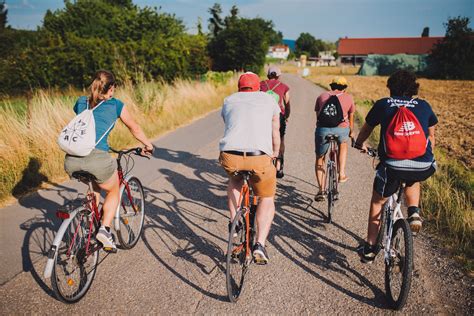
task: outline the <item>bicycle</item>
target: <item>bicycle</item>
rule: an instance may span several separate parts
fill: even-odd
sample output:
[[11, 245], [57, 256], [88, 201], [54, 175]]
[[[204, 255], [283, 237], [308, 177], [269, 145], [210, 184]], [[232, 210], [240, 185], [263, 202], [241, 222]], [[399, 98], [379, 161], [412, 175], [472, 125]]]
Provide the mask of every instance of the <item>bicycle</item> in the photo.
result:
[[328, 209], [327, 222], [330, 223], [332, 222], [332, 214], [334, 210], [335, 202], [338, 198], [339, 193], [338, 190], [338, 145], [337, 141], [339, 136], [332, 134], [327, 135], [325, 139], [329, 142], [328, 158], [326, 166], [326, 176], [325, 183], [326, 181], [327, 199], [327, 207]]
[[[384, 252], [385, 276], [385, 289], [389, 304], [393, 309], [398, 310], [402, 309], [406, 302], [411, 286], [413, 267], [413, 238], [410, 227], [401, 210], [401, 204], [405, 183], [402, 181], [396, 193], [389, 197], [382, 207], [379, 232], [377, 236], [375, 253], [378, 253], [382, 248]], [[367, 148], [367, 154], [372, 157], [377, 158], [378, 154], [377, 150], [371, 148]]]
[[[48, 258], [44, 273], [44, 278], [51, 278], [52, 288], [57, 298], [64, 303], [74, 303], [79, 301], [89, 290], [94, 279], [99, 259], [99, 251], [102, 247], [101, 243], [95, 240], [95, 236], [100, 226], [102, 215], [102, 210], [99, 211], [98, 205], [93, 188], [93, 182], [97, 179], [91, 174], [83, 171], [73, 172], [72, 177], [88, 185], [88, 189], [84, 198], [65, 205], [56, 212], [56, 216], [63, 220], [48, 253]], [[145, 196], [142, 184], [139, 179], [129, 174], [133, 167], [133, 158], [129, 155], [132, 153], [136, 155], [148, 158], [142, 155], [142, 148], [134, 148], [122, 151], [111, 150], [118, 154], [117, 161], [117, 168], [120, 185], [120, 199], [114, 220], [114, 226], [121, 248], [126, 249], [131, 249], [137, 244], [143, 227], [145, 211]], [[125, 173], [120, 162], [124, 156], [126, 162]]]
[[255, 216], [256, 212], [257, 198], [253, 194], [251, 187], [249, 185], [249, 180], [253, 173], [252, 171], [236, 171], [233, 176], [242, 176], [243, 180], [243, 185], [240, 193], [239, 202], [239, 206], [230, 228], [226, 259], [226, 284], [228, 295], [230, 302], [237, 302], [243, 288], [244, 279], [250, 265], [253, 261], [252, 248], [256, 240], [256, 232], [257, 230]]

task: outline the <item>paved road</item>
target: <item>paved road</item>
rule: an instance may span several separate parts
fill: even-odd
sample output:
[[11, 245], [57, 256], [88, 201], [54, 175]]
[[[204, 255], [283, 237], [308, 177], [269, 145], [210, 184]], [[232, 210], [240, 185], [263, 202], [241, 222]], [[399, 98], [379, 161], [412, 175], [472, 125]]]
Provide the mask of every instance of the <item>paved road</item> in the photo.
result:
[[[159, 149], [151, 161], [137, 159], [136, 173], [146, 185], [148, 206], [143, 238], [134, 249], [109, 256], [102, 254], [97, 276], [87, 296], [76, 305], [64, 305], [53, 298], [49, 280], [44, 280], [41, 275], [45, 263], [44, 250], [48, 248], [57, 225], [53, 219], [54, 210], [64, 199], [73, 197], [80, 184], [69, 182], [54, 187], [0, 211], [1, 269], [0, 314], [37, 313], [156, 313], [200, 313], [290, 314], [339, 313], [362, 314], [387, 312], [383, 284], [383, 264], [380, 258], [372, 265], [367, 266], [360, 263], [354, 249], [365, 234], [367, 213], [373, 170], [369, 159], [353, 150], [349, 151], [348, 175], [351, 179], [341, 186], [341, 199], [338, 203], [333, 224], [325, 224], [325, 205], [312, 201], [316, 190], [313, 177], [313, 134], [315, 117], [312, 111], [315, 98], [323, 90], [296, 76], [285, 75], [284, 80], [291, 86], [293, 108], [287, 134], [286, 176], [278, 185], [277, 213], [269, 239], [268, 251], [271, 261], [267, 267], [252, 266], [240, 301], [236, 305], [226, 302], [224, 251], [226, 246], [227, 216], [225, 197], [226, 177], [217, 163], [217, 143], [223, 132], [223, 125], [217, 111], [154, 142]], [[469, 313], [469, 285], [459, 272], [450, 270], [452, 263], [437, 255], [425, 238], [416, 241], [416, 267], [429, 267], [417, 270], [406, 311], [410, 313]], [[442, 290], [443, 279], [453, 280], [449, 291]]]

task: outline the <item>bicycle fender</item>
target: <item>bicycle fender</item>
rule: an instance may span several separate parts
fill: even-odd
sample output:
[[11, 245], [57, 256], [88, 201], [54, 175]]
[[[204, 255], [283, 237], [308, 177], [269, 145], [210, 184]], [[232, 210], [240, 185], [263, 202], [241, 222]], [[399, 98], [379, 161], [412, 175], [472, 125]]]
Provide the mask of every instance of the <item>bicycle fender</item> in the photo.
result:
[[[123, 184], [121, 184], [119, 194], [120, 200], [117, 207], [114, 219], [114, 223], [115, 231], [119, 231], [120, 229], [120, 215], [121, 199], [123, 192], [125, 189], [125, 185]], [[134, 176], [129, 174], [124, 179], [124, 181], [128, 182]]]
[[70, 213], [70, 217], [67, 219], [63, 220], [63, 221], [58, 231], [55, 236], [54, 240], [49, 251], [48, 252], [48, 257], [46, 265], [44, 271], [44, 277], [46, 278], [50, 278], [51, 276], [55, 258], [57, 254], [57, 250], [64, 234], [71, 221], [74, 219], [78, 212], [81, 208], [79, 208]]

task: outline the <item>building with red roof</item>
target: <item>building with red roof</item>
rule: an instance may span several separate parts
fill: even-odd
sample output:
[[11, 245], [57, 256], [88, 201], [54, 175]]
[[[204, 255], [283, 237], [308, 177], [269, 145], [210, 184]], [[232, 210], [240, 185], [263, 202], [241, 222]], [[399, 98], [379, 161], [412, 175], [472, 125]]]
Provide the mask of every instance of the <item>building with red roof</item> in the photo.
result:
[[443, 37], [409, 37], [405, 38], [341, 38], [339, 41], [337, 50], [342, 63], [348, 63], [359, 64], [363, 62], [369, 54], [390, 55], [400, 54], [417, 55], [429, 54], [436, 43], [443, 39]]

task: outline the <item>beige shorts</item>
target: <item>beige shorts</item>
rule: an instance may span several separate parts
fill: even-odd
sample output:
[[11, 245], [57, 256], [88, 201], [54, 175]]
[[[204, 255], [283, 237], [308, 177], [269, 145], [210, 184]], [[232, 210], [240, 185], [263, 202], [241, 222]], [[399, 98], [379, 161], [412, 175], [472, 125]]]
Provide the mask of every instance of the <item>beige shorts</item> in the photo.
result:
[[255, 174], [250, 179], [251, 185], [256, 195], [260, 197], [274, 197], [276, 192], [276, 170], [271, 158], [267, 155], [255, 156], [242, 156], [230, 154], [223, 152], [220, 153], [219, 161], [223, 168], [228, 173], [229, 177], [236, 177], [232, 174], [236, 171], [253, 171]]
[[64, 165], [66, 173], [71, 177], [73, 172], [80, 171], [84, 171], [88, 172], [96, 177], [98, 183], [103, 183], [110, 179], [114, 173], [117, 168], [116, 160], [111, 157], [109, 153], [102, 150], [95, 149], [87, 156], [81, 157], [66, 155]]

